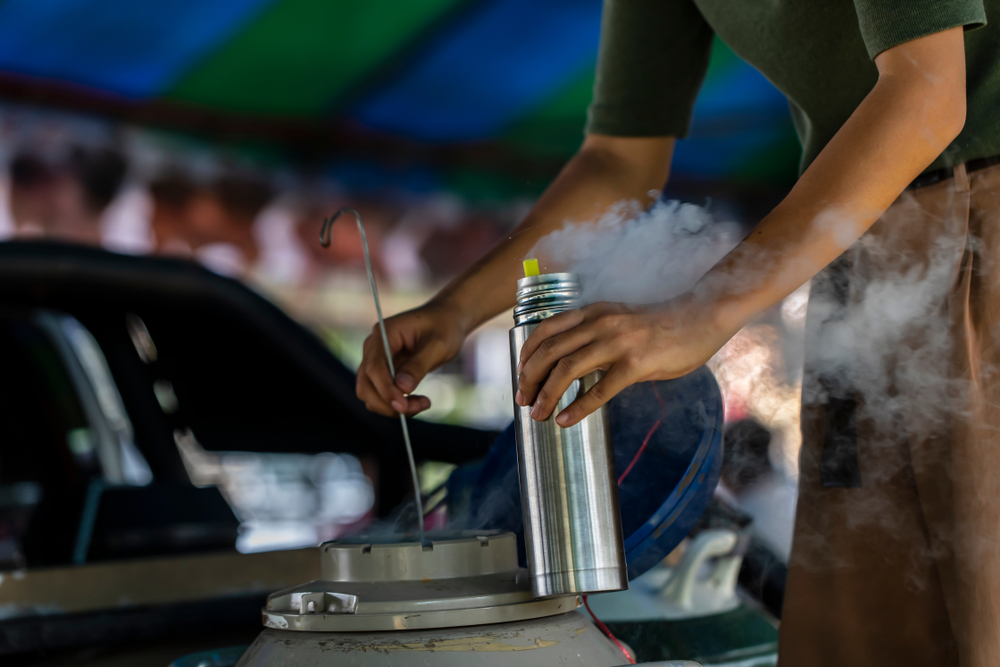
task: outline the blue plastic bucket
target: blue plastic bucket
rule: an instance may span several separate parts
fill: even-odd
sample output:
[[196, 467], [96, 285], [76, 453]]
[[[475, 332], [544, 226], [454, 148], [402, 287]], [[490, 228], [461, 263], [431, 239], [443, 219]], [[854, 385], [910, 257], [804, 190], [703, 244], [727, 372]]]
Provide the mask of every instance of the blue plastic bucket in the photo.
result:
[[[704, 367], [676, 380], [635, 384], [614, 398], [609, 405], [616, 466], [620, 480], [619, 494], [629, 578], [633, 579], [661, 561], [689, 533], [709, 503], [719, 477], [722, 456], [723, 402], [717, 382], [708, 367]], [[449, 509], [456, 528], [491, 528], [522, 533], [522, 526], [514, 429], [509, 426], [495, 443], [484, 461], [457, 469], [448, 482]], [[519, 540], [523, 561], [523, 542]]]

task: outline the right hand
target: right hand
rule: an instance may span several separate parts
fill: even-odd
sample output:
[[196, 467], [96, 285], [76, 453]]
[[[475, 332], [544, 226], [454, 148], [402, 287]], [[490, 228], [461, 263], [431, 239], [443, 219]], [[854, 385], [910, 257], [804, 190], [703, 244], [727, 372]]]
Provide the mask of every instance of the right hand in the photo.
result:
[[457, 356], [467, 334], [457, 310], [440, 303], [432, 302], [392, 317], [384, 321], [396, 372], [396, 382], [392, 380], [385, 357], [384, 346], [377, 323], [363, 345], [363, 358], [357, 373], [356, 393], [369, 410], [389, 417], [400, 413], [410, 416], [430, 408], [431, 402], [426, 396], [410, 395], [426, 374]]

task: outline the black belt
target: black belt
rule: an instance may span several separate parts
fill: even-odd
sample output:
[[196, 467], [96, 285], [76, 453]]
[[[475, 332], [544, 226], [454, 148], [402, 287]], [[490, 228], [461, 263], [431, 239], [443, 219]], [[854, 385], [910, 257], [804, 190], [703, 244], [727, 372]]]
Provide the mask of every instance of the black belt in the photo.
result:
[[[919, 176], [911, 182], [907, 189], [916, 189], [928, 186], [952, 178], [954, 174], [954, 168], [948, 167], [926, 173]], [[1000, 155], [991, 157], [974, 159], [965, 163], [967, 173], [969, 173], [995, 165], [1000, 164]]]

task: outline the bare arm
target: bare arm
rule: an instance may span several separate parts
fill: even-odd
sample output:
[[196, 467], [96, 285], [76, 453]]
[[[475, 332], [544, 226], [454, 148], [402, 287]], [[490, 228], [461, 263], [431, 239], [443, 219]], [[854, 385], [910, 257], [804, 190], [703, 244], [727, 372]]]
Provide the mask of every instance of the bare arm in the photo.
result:
[[409, 395], [428, 372], [448, 361], [458, 353], [465, 338], [476, 327], [513, 305], [516, 281], [521, 275], [521, 261], [539, 238], [563, 225], [567, 219], [586, 220], [599, 218], [607, 207], [623, 199], [635, 199], [646, 205], [651, 201], [650, 192], [660, 190], [666, 181], [674, 144], [673, 137], [625, 138], [591, 135], [586, 138], [581, 148], [539, 200], [531, 212], [509, 237], [448, 285], [426, 305], [391, 318], [385, 322], [398, 375], [394, 384], [389, 375], [377, 329], [365, 342], [363, 360], [357, 375], [357, 394], [371, 410], [388, 415], [398, 412], [414, 414], [428, 408], [430, 403], [426, 397]]
[[961, 131], [965, 116], [965, 58], [962, 28], [956, 28], [902, 44], [876, 57], [880, 77], [875, 87], [805, 173], [784, 201], [770, 214], [688, 294], [663, 306], [633, 309], [616, 304], [597, 304], [543, 321], [524, 345], [517, 401], [522, 405], [534, 404], [532, 417], [546, 419], [571, 381], [599, 367], [607, 371], [604, 379], [556, 418], [562, 425], [574, 424], [629, 385], [640, 381], [678, 377], [700, 366], [744, 325], [808, 280], [855, 242], [884, 212], [911, 181], [935, 159]]
[[[878, 83], [777, 208], [761, 222], [741, 245], [708, 274], [702, 284], [718, 283], [709, 290], [718, 293], [720, 329], [734, 332], [819, 272], [865, 233], [911, 182], [954, 140], [964, 126], [966, 97], [963, 29], [959, 27], [909, 42], [880, 54], [875, 61], [880, 73]], [[725, 277], [749, 273], [747, 263], [762, 255], [783, 257], [783, 261], [762, 275], [751, 290], [734, 296]]]

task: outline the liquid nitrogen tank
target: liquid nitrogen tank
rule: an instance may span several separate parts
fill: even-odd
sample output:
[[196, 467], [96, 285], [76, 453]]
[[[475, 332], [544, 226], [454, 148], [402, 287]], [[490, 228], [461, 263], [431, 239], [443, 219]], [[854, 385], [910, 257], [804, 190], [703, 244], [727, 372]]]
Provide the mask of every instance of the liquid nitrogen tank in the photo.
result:
[[504, 666], [572, 664], [588, 667], [607, 667], [626, 664], [629, 658], [586, 617], [576, 611], [581, 599], [575, 596], [533, 599], [528, 571], [518, 567], [515, 537], [512, 533], [468, 532], [423, 540], [394, 537], [379, 544], [368, 538], [324, 543], [319, 549], [322, 579], [270, 595], [263, 613], [264, 630], [246, 652], [236, 667], [401, 666]]

